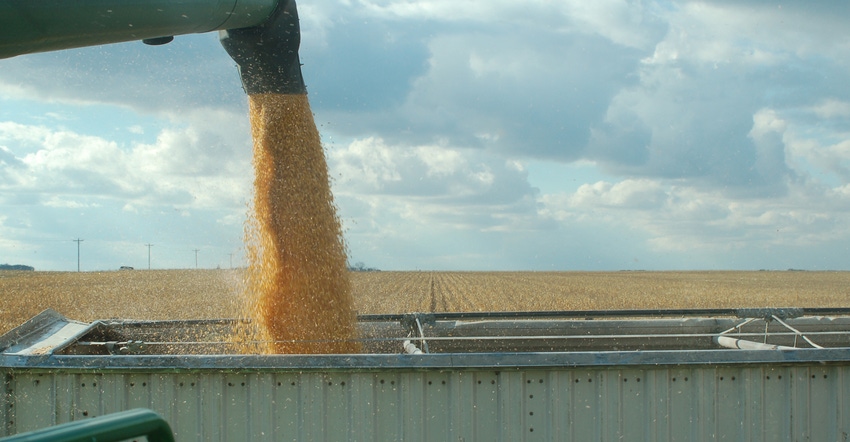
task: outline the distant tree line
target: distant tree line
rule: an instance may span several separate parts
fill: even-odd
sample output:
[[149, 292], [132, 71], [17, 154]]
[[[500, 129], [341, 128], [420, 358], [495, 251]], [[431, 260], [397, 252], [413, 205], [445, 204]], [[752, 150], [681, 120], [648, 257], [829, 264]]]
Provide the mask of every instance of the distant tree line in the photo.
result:
[[380, 270], [376, 268], [368, 267], [362, 262], [358, 262], [353, 265], [349, 265], [349, 270], [352, 271], [364, 272], [375, 271], [380, 271]]
[[0, 270], [14, 270], [31, 271], [35, 271], [34, 267], [20, 264], [11, 265], [9, 264], [0, 264]]

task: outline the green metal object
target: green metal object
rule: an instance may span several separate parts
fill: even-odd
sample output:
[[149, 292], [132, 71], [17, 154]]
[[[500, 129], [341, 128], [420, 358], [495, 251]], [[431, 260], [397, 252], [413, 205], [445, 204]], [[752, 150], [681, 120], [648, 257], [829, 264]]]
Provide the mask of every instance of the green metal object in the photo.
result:
[[115, 442], [143, 436], [150, 442], [174, 442], [172, 430], [166, 421], [156, 413], [150, 410], [140, 408], [111, 414], [95, 418], [76, 421], [4, 438], [0, 438], [1, 442], [54, 442], [58, 441], [67, 442]]
[[0, 59], [23, 54], [137, 40], [148, 40], [153, 44], [165, 42], [170, 36], [256, 26], [266, 21], [277, 6], [277, 0], [0, 0]]

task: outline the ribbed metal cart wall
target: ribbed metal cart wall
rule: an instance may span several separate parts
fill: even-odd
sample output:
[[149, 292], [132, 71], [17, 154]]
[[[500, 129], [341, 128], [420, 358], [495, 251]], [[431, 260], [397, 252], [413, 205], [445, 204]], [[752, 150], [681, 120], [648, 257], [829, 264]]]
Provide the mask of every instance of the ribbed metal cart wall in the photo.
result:
[[417, 441], [474, 440], [512, 441], [523, 440], [671, 440], [760, 440], [764, 441], [845, 440], [850, 429], [850, 380], [848, 366], [811, 363], [781, 366], [772, 363], [759, 365], [627, 366], [614, 368], [605, 366], [490, 369], [453, 367], [330, 370], [248, 369], [200, 369], [171, 367], [160, 369], [4, 369], [5, 391], [3, 414], [5, 435], [139, 407], [150, 408], [166, 418], [180, 441], [309, 440], [394, 440]]
[[[850, 317], [810, 317], [786, 322], [798, 332], [776, 336], [781, 345], [800, 343], [802, 331], [832, 347], [770, 350], [722, 349], [712, 338], [743, 322], [736, 318], [615, 321], [467, 322], [435, 321], [420, 328], [431, 337], [431, 350], [452, 350], [427, 354], [400, 354], [401, 341], [409, 331], [397, 325], [363, 324], [364, 334], [377, 345], [369, 354], [301, 356], [292, 355], [187, 354], [182, 351], [198, 342], [163, 342], [180, 336], [188, 340], [187, 330], [205, 328], [195, 322], [79, 323], [48, 312], [0, 338], [0, 374], [3, 380], [0, 437], [135, 408], [149, 408], [167, 419], [178, 441], [393, 440], [416, 441], [610, 441], [688, 441], [733, 440], [762, 441], [847, 440], [850, 429], [850, 349], [847, 344]], [[730, 337], [752, 339], [754, 334], [740, 326]], [[488, 333], [504, 336], [505, 340], [469, 338]], [[749, 325], [755, 330], [767, 330], [775, 325]], [[551, 331], [550, 336], [537, 336], [542, 328]], [[519, 346], [531, 351], [505, 351]], [[564, 352], [558, 345], [579, 349]], [[394, 350], [378, 351], [390, 343]], [[426, 341], [412, 337], [422, 347]]]

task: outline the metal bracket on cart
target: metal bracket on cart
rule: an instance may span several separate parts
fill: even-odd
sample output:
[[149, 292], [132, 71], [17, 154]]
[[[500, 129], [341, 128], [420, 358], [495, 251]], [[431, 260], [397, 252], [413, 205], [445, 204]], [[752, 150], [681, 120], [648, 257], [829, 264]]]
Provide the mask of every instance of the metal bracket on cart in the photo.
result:
[[[724, 331], [714, 338], [715, 342], [723, 347], [753, 350], [793, 350], [797, 348], [797, 338], [801, 339], [814, 348], [823, 348], [808, 338], [800, 331], [785, 322], [787, 320], [804, 316], [805, 312], [798, 308], [756, 308], [752, 309], [736, 309], [736, 316], [745, 320], [729, 329]], [[769, 334], [768, 329], [771, 321], [775, 321], [794, 334], [794, 346], [767, 344]], [[763, 342], [740, 339], [742, 328], [746, 325], [760, 320], [764, 322]], [[733, 336], [732, 332], [737, 332]]]
[[400, 322], [401, 326], [408, 331], [410, 337], [418, 336], [419, 344], [422, 349], [418, 348], [409, 340], [404, 341], [404, 349], [406, 353], [411, 354], [429, 353], [428, 345], [424, 334], [423, 324], [432, 325], [436, 323], [436, 319], [434, 314], [426, 313], [410, 313], [403, 316]]

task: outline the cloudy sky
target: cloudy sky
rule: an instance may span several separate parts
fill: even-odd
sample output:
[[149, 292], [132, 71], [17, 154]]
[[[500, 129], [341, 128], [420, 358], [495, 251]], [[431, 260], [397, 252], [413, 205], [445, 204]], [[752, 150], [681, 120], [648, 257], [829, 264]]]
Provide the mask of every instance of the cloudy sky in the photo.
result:
[[[303, 69], [317, 123], [322, 133], [352, 263], [390, 270], [850, 269], [850, 33], [847, 2], [540, 0], [300, 0]], [[151, 47], [136, 42], [0, 59], [0, 263], [33, 265], [40, 270], [76, 270], [78, 238], [83, 270], [115, 269], [122, 264], [146, 269], [150, 250], [152, 268], [188, 268], [242, 265], [242, 227], [251, 195], [251, 156], [246, 101], [234, 66], [213, 33], [179, 37], [167, 46]]]

